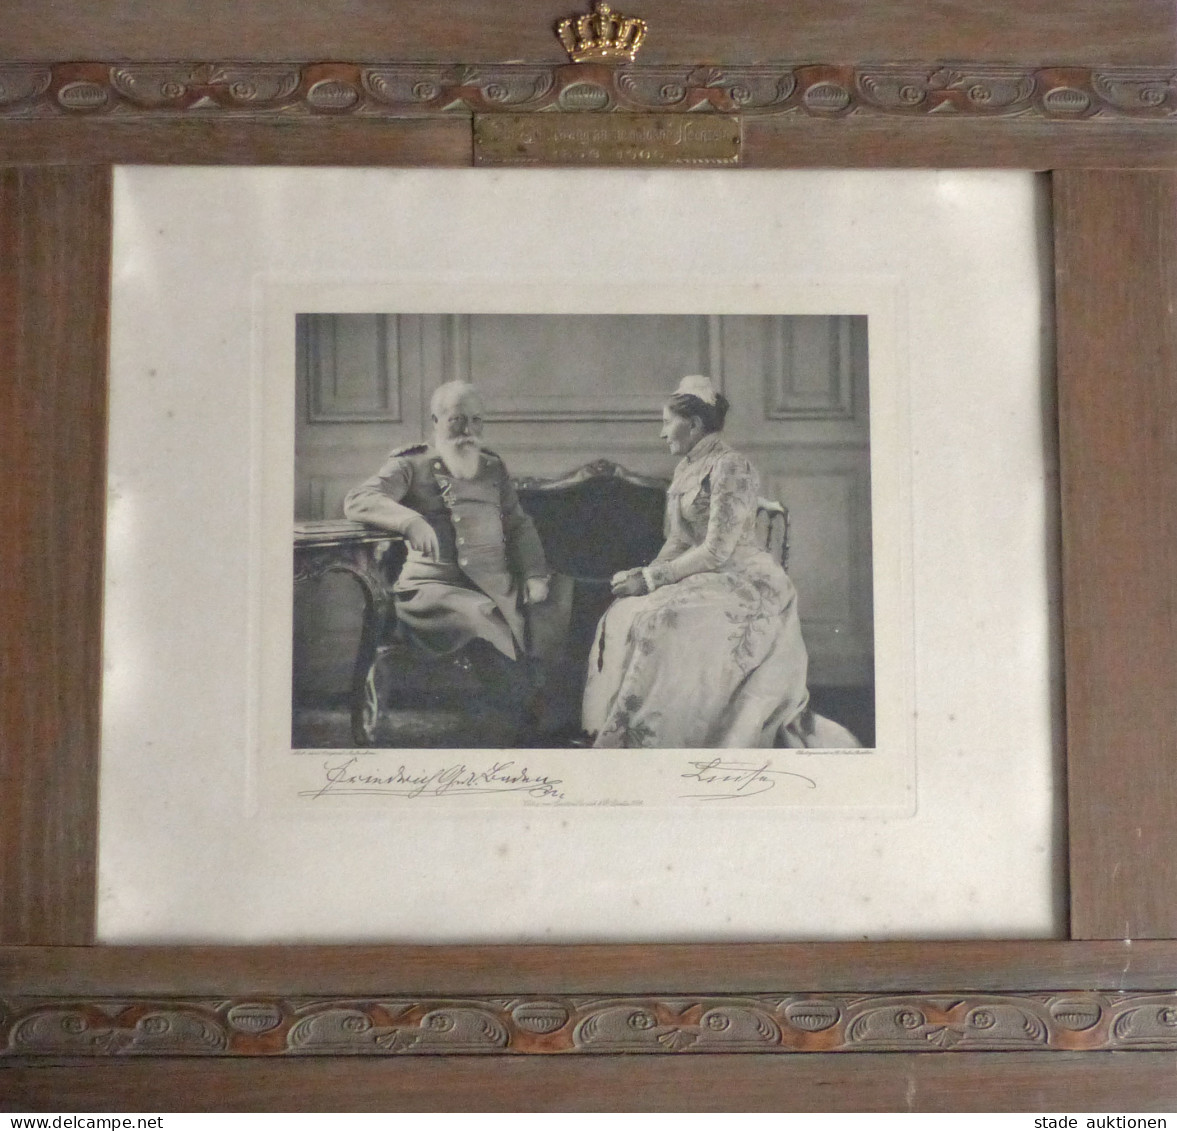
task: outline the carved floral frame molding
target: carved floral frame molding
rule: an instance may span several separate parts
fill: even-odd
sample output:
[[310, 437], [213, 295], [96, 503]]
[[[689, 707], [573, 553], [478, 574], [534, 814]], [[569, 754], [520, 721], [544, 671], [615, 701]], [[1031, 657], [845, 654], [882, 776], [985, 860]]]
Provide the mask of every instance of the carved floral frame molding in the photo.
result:
[[963, 1051], [1177, 1051], [1177, 994], [1075, 992], [1062, 994], [845, 994], [571, 997], [272, 999], [111, 998], [80, 1000], [41, 999], [0, 1001], [0, 1056], [43, 1056], [226, 1055], [243, 1056], [469, 1054], [765, 1053]]
[[1177, 70], [1165, 68], [1101, 69], [1086, 67], [1019, 67], [964, 63], [950, 65], [886, 64], [855, 66], [829, 64], [729, 66], [565, 64], [561, 65], [400, 63], [375, 66], [344, 62], [239, 63], [181, 62], [142, 63], [64, 62], [55, 64], [0, 63], [0, 118], [190, 116], [194, 118], [290, 115], [385, 117], [470, 113], [548, 111], [720, 112], [762, 116], [802, 115], [820, 118], [867, 115], [889, 116], [1016, 117], [1055, 121], [1098, 119], [1167, 120], [1177, 116]]

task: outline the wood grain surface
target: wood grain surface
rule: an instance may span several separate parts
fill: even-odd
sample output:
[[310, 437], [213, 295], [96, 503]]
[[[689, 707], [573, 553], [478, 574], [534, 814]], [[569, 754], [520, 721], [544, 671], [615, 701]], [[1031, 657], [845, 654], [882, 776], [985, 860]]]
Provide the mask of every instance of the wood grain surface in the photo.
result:
[[6, 943], [81, 944], [92, 940], [95, 888], [100, 648], [105, 483], [107, 320], [110, 241], [110, 172], [105, 169], [0, 170], [0, 530], [0, 670], [3, 674], [0, 726], [0, 938]]
[[[330, 119], [260, 122], [224, 120], [211, 121], [85, 120], [73, 118], [16, 121], [0, 119], [0, 165], [182, 164], [303, 165], [438, 167], [472, 165], [473, 142], [471, 122], [465, 117], [446, 119], [393, 119], [377, 122]], [[1163, 163], [1162, 153], [1152, 163]]]
[[[46, 5], [38, 0], [9, 0], [3, 5], [4, 53], [11, 59], [272, 59], [297, 58], [374, 60], [395, 59], [488, 62], [523, 59], [533, 62], [563, 61], [565, 54], [553, 31], [558, 19], [590, 9], [588, 2], [564, 0], [453, 0], [443, 5], [392, 0], [378, 5], [359, 0], [327, 0], [309, 5], [296, 0], [155, 0], [147, 20], [140, 5], [121, 0]], [[617, 8], [645, 19], [650, 29], [641, 57], [648, 62], [712, 62], [990, 59], [997, 62], [1143, 64], [1173, 63], [1177, 14], [1167, 0], [1025, 0], [1017, 4], [995, 0], [886, 0], [795, 0], [785, 7], [748, 0], [634, 0]]]
[[1059, 411], [1060, 415], [1072, 938], [1170, 938], [1177, 935], [1177, 801], [1172, 764], [1177, 742], [1177, 398], [1177, 177], [1170, 174], [1091, 171], [1055, 175], [1055, 200]]
[[[339, 166], [463, 167], [473, 164], [473, 130], [469, 116], [390, 119], [373, 122], [340, 118], [285, 120], [182, 120], [43, 118], [0, 121], [0, 165], [123, 164], [207, 164]], [[1127, 168], [1177, 168], [1177, 128], [1151, 121], [1110, 124], [1097, 119], [1071, 123], [1014, 119], [952, 121], [894, 118], [824, 120], [802, 117], [786, 119], [763, 118], [745, 121], [741, 162], [744, 168], [849, 168], [856, 167], [1076, 169], [1104, 166]]]
[[256, 1061], [176, 1059], [67, 1063], [0, 1069], [0, 1109], [12, 1111], [381, 1111], [580, 1112], [603, 1111], [746, 1112], [941, 1111], [1129, 1112], [1172, 1111], [1177, 1103], [1177, 1080], [1171, 1052], [1082, 1054], [1064, 1053], [841, 1054], [650, 1057], [621, 1056], [374, 1059], [362, 1057]]
[[547, 993], [640, 994], [678, 993], [1058, 991], [1063, 990], [1165, 991], [1177, 985], [1177, 942], [964, 941], [960, 942], [852, 942], [777, 944], [713, 944], [509, 946], [314, 946], [0, 947], [0, 995], [57, 997], [100, 995], [125, 996], [475, 994]]
[[[0, 120], [0, 165], [78, 166], [0, 170], [0, 604], [0, 943], [36, 945], [0, 947], [0, 989], [9, 996], [571, 993], [1174, 990], [1177, 942], [1131, 941], [1177, 937], [1177, 797], [1171, 763], [1177, 744], [1177, 373], [1174, 336], [1177, 188], [1173, 173], [1121, 171], [1177, 166], [1171, 121], [1043, 118], [767, 117], [745, 121], [744, 162], [751, 167], [908, 166], [1054, 168], [1063, 484], [1072, 936], [1099, 941], [526, 948], [93, 948], [100, 644], [110, 185], [106, 162], [463, 165], [471, 161], [470, 117], [260, 117], [256, 120], [153, 120], [79, 113]], [[0, 1108], [19, 1109], [194, 1110], [1173, 1110], [1177, 1092], [1171, 1052], [1053, 1052], [635, 1056], [183, 1059], [88, 1062], [10, 1060], [0, 1074]], [[1123, 69], [1177, 67], [1177, 14], [1169, 0], [970, 0], [807, 0], [781, 7], [744, 0], [650, 0], [631, 7], [652, 25], [642, 63], [913, 62], [920, 68], [968, 60], [1015, 66]], [[52, 5], [10, 0], [3, 9], [5, 61], [314, 60], [563, 63], [552, 23], [587, 4], [462, 0], [438, 5], [331, 0], [311, 6], [290, 0], [159, 0], [148, 19], [127, 0]]]

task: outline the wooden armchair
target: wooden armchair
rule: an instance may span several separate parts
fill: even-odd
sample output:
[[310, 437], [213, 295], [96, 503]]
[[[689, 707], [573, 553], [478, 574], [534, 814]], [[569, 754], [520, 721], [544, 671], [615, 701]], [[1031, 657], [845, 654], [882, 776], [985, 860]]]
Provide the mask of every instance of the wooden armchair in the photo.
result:
[[[523, 507], [535, 522], [553, 574], [552, 597], [535, 623], [532, 641], [543, 683], [541, 731], [556, 745], [577, 732], [586, 663], [596, 624], [612, 599], [608, 582], [615, 572], [650, 562], [662, 545], [667, 480], [631, 473], [614, 462], [602, 458], [555, 478], [520, 477], [514, 481]], [[355, 577], [364, 594], [365, 605], [351, 693], [351, 736], [356, 745], [401, 745], [386, 740], [395, 711], [415, 697], [426, 704], [461, 703], [475, 686], [461, 662], [425, 660], [396, 638], [391, 587], [405, 558], [400, 538], [351, 521], [332, 520], [297, 524], [295, 531], [295, 580], [339, 569]], [[756, 523], [761, 543], [788, 568], [789, 514], [779, 502], [761, 499]], [[434, 745], [474, 745], [457, 734]]]

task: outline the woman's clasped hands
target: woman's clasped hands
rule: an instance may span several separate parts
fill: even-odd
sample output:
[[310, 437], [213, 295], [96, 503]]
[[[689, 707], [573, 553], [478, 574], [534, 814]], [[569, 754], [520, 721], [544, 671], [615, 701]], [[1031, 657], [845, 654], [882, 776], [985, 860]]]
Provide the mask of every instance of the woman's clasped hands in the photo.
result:
[[612, 576], [610, 584], [613, 595], [618, 597], [639, 596], [646, 594], [648, 590], [642, 568], [634, 568], [634, 569], [619, 571]]

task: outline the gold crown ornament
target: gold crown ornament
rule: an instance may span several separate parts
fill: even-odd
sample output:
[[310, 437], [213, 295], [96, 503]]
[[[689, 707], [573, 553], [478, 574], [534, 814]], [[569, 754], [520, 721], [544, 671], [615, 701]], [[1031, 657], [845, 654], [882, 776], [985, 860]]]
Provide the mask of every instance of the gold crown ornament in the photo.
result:
[[643, 20], [616, 13], [608, 3], [597, 2], [594, 12], [561, 20], [556, 29], [559, 38], [574, 62], [610, 62], [624, 60], [632, 62], [646, 35], [647, 25]]

